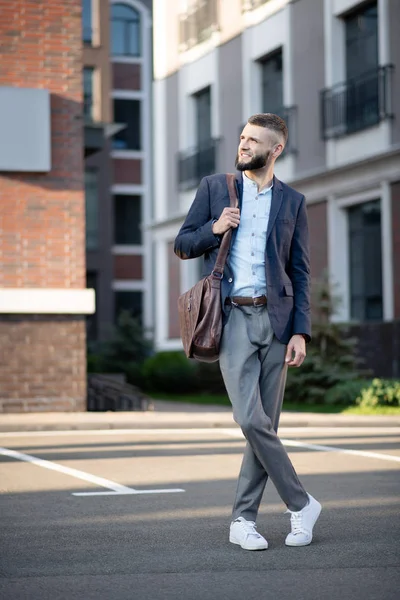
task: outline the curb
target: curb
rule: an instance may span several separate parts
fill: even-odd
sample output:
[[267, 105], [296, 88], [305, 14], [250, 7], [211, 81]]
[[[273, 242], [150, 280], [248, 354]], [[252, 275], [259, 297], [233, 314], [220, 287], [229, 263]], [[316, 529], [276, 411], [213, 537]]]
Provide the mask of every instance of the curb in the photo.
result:
[[[156, 429], [213, 429], [239, 427], [234, 422], [230, 411], [222, 412], [202, 411], [204, 412], [160, 412], [84, 413], [56, 413], [6, 414], [0, 415], [0, 433], [13, 432], [114, 430], [121, 429], [125, 430]], [[280, 427], [285, 428], [309, 427], [318, 428], [333, 428], [344, 427], [357, 428], [364, 427], [368, 428], [379, 427], [400, 427], [400, 417], [394, 416], [369, 416], [321, 415], [317, 413], [287, 413], [283, 412], [281, 416]]]

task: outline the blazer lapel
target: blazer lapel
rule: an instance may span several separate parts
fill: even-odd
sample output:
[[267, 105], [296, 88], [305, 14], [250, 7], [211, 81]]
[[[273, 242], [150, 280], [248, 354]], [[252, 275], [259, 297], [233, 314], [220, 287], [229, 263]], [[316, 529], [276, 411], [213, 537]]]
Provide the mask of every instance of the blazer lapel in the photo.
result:
[[267, 243], [270, 234], [274, 225], [278, 214], [282, 204], [283, 198], [283, 190], [281, 182], [274, 176], [273, 183], [271, 206], [268, 224], [267, 230], [266, 241]]
[[236, 187], [238, 198], [238, 204], [240, 210], [242, 208], [243, 190], [243, 174], [241, 171], [237, 171], [236, 174]]

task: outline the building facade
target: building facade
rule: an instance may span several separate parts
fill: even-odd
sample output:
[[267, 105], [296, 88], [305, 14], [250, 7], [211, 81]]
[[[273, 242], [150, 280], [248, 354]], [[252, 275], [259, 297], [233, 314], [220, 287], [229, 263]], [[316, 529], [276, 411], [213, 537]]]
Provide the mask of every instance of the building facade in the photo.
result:
[[201, 177], [214, 172], [232, 172], [241, 128], [252, 113], [273, 111], [286, 119], [289, 129], [289, 142], [283, 156], [276, 163], [276, 176], [306, 195], [310, 227], [312, 278], [317, 281], [327, 270], [342, 301], [335, 319], [353, 324], [362, 341], [360, 348], [369, 366], [380, 375], [400, 376], [400, 113], [400, 42], [396, 34], [400, 20], [400, 4], [395, 0], [228, 0], [199, 0], [192, 2], [155, 0], [154, 4], [155, 54], [154, 111], [156, 177], [153, 230], [155, 265], [155, 338], [158, 349], [180, 348], [176, 303], [178, 295], [190, 287], [199, 277], [198, 261], [179, 261], [172, 253], [173, 241], [192, 201]]
[[94, 311], [94, 293], [86, 289], [85, 272], [85, 219], [83, 154], [81, 44], [81, 21], [80, 0], [72, 0], [66, 3], [33, 2], [29, 0], [12, 3], [2, 0], [0, 6], [1, 71], [0, 76], [0, 412], [34, 410], [83, 410], [86, 405], [86, 366], [85, 315]]
[[87, 286], [96, 290], [96, 313], [88, 319], [88, 332], [89, 342], [107, 337], [121, 310], [129, 310], [133, 315], [141, 318], [146, 329], [152, 331], [151, 244], [148, 226], [151, 220], [151, 179], [150, 175], [151, 133], [152, 28], [151, 0], [82, 0], [84, 54], [85, 120], [94, 129], [108, 123], [103, 145], [94, 152], [86, 150], [85, 170]]
[[86, 410], [86, 343], [107, 337], [121, 310], [126, 309], [141, 317], [146, 328], [151, 331], [152, 311], [151, 243], [150, 239], [151, 203], [150, 157], [151, 153], [151, 83], [152, 71], [151, 0], [71, 0], [66, 3], [24, 0], [16, 4], [0, 0], [1, 71], [0, 75], [0, 411]]

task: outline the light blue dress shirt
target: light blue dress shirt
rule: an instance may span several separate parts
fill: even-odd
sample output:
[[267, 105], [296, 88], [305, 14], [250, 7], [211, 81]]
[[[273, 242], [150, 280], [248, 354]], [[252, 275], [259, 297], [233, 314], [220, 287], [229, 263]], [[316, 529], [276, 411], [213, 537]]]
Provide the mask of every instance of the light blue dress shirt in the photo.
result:
[[256, 184], [243, 173], [243, 196], [240, 222], [230, 255], [230, 264], [234, 278], [234, 282], [231, 296], [254, 297], [266, 294], [265, 254], [266, 248], [266, 236], [272, 200], [272, 186], [259, 192]]

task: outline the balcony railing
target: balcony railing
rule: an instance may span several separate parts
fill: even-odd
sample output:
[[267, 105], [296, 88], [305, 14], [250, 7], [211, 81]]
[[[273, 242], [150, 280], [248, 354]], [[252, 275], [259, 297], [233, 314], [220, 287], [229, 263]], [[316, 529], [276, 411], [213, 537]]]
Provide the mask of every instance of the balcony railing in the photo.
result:
[[210, 175], [216, 172], [217, 162], [217, 157], [218, 139], [210, 139], [205, 143], [184, 152], [179, 153], [178, 162], [178, 176], [179, 188], [182, 190], [191, 189], [197, 186], [203, 177]]
[[187, 12], [179, 15], [179, 35], [180, 49], [184, 51], [189, 49], [206, 40], [211, 37], [212, 33], [218, 29], [218, 0], [196, 0]]
[[322, 135], [323, 139], [335, 138], [347, 135], [365, 129], [393, 116], [391, 102], [391, 77], [393, 70], [393, 65], [387, 65], [368, 72], [361, 76], [336, 85], [329, 89], [321, 90], [321, 115]]
[[[283, 107], [272, 110], [271, 108], [270, 112], [279, 116], [285, 120], [288, 130], [288, 138], [287, 143], [280, 157], [283, 157], [289, 154], [296, 154], [298, 151], [297, 124], [297, 107], [298, 106], [294, 105], [290, 107]], [[240, 127], [239, 134], [239, 138], [241, 134], [243, 129], [246, 123]]]
[[245, 12], [253, 10], [268, 2], [270, 0], [242, 0], [242, 12]]

